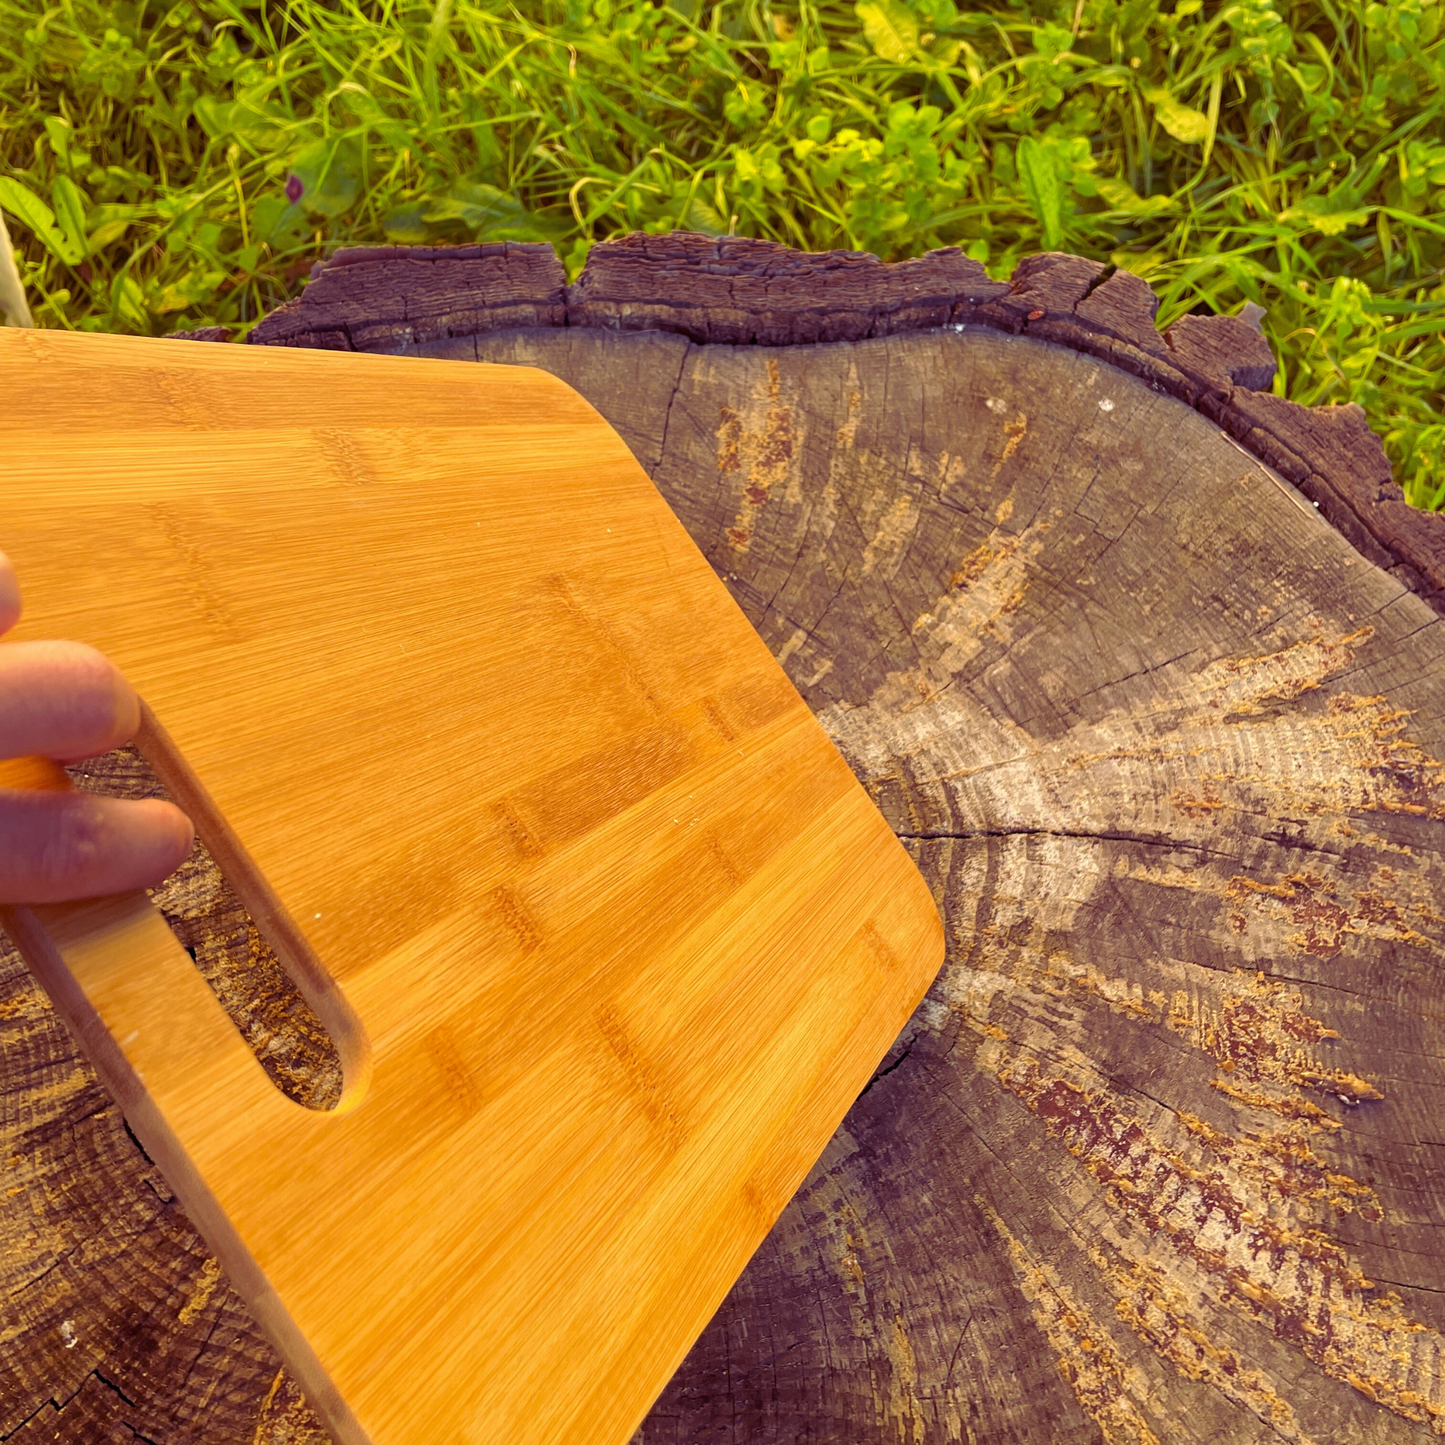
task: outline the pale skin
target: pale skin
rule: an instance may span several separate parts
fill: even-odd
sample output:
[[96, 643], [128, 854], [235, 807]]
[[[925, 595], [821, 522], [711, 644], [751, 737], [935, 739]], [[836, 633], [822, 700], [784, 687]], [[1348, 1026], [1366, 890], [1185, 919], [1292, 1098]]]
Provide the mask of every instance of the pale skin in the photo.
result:
[[[159, 800], [122, 800], [76, 792], [32, 791], [0, 787], [0, 903], [48, 903], [113, 894], [156, 885], [179, 865], [191, 848], [194, 832], [190, 819], [173, 804]], [[34, 641], [0, 644], [0, 758], [42, 756], [66, 764], [102, 754], [131, 740], [140, 724], [139, 697], [112, 662], [92, 647], [69, 641]], [[22, 610], [20, 588], [12, 563], [0, 553], [0, 637], [16, 625]]]

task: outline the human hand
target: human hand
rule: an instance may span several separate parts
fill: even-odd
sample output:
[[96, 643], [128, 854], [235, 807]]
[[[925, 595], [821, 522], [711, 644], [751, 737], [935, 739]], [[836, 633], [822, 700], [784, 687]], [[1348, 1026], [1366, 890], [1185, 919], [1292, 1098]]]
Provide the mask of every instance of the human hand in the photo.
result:
[[[39, 904], [106, 895], [152, 886], [181, 864], [192, 846], [195, 831], [188, 817], [164, 800], [123, 800], [70, 791], [41, 790], [4, 786], [4, 764], [0, 762], [0, 903]], [[140, 726], [140, 700], [116, 667], [97, 650], [71, 641], [0, 643], [0, 760], [39, 755], [65, 764], [104, 753], [126, 743]], [[0, 553], [0, 636], [14, 626], [21, 613], [20, 591], [12, 564]]]

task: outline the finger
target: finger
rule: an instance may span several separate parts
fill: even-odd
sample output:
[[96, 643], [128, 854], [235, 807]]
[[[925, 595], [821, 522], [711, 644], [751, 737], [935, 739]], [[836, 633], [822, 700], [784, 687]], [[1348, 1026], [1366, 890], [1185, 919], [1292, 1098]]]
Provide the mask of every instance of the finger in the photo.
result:
[[6, 554], [0, 553], [0, 635], [11, 629], [20, 618], [22, 607], [19, 585], [13, 566]]
[[171, 803], [160, 800], [121, 800], [91, 794], [0, 790], [0, 903], [42, 904], [106, 895], [155, 886], [178, 867], [193, 846], [194, 830], [189, 818]]
[[33, 754], [68, 761], [94, 756], [122, 745], [136, 733], [140, 719], [138, 697], [120, 672], [103, 654], [81, 643], [52, 641], [0, 644], [0, 758]]

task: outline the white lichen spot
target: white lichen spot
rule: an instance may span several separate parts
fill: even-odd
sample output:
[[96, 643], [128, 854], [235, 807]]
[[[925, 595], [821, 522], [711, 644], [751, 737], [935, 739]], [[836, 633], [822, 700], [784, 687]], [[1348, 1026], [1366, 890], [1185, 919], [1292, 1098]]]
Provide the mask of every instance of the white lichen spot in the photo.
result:
[[929, 998], [925, 998], [919, 1007], [919, 1013], [926, 1027], [935, 1032], [942, 1032], [953, 1016], [952, 1012], [945, 1002]]
[[1001, 414], [1007, 410], [1007, 403], [1000, 399], [996, 398], [987, 398], [986, 405], [989, 410], [997, 414]]
[[78, 1343], [78, 1337], [73, 1320], [67, 1319], [61, 1322], [59, 1329], [62, 1340], [66, 1349], [74, 1348]]
[[1115, 408], [1115, 402], [1109, 398], [1101, 398], [1098, 403], [1099, 409], [1106, 413], [1112, 412]]

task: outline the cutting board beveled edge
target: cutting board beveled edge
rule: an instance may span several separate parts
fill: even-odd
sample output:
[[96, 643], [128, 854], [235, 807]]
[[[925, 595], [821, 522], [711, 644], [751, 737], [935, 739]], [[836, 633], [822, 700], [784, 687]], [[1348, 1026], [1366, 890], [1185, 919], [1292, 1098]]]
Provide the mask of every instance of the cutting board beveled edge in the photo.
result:
[[[0, 334], [0, 379], [22, 401], [0, 421], [9, 478], [5, 537], [28, 594], [28, 635], [71, 635], [103, 647], [138, 685], [302, 940], [333, 971], [368, 1035], [378, 1071], [341, 1119], [310, 1114], [276, 1093], [182, 951], [135, 900], [43, 912], [49, 945], [20, 919], [24, 949], [213, 1247], [340, 1441], [398, 1445], [444, 1440], [625, 1441], [835, 1128], [942, 963], [942, 929], [923, 879], [741, 612], [613, 430], [563, 382], [529, 368], [13, 331]], [[406, 1371], [429, 1373], [434, 1410], [418, 1419], [418, 1392], [388, 1404]], [[160, 994], [114, 940], [144, 936]], [[80, 990], [55, 975], [62, 951], [79, 971]]]

